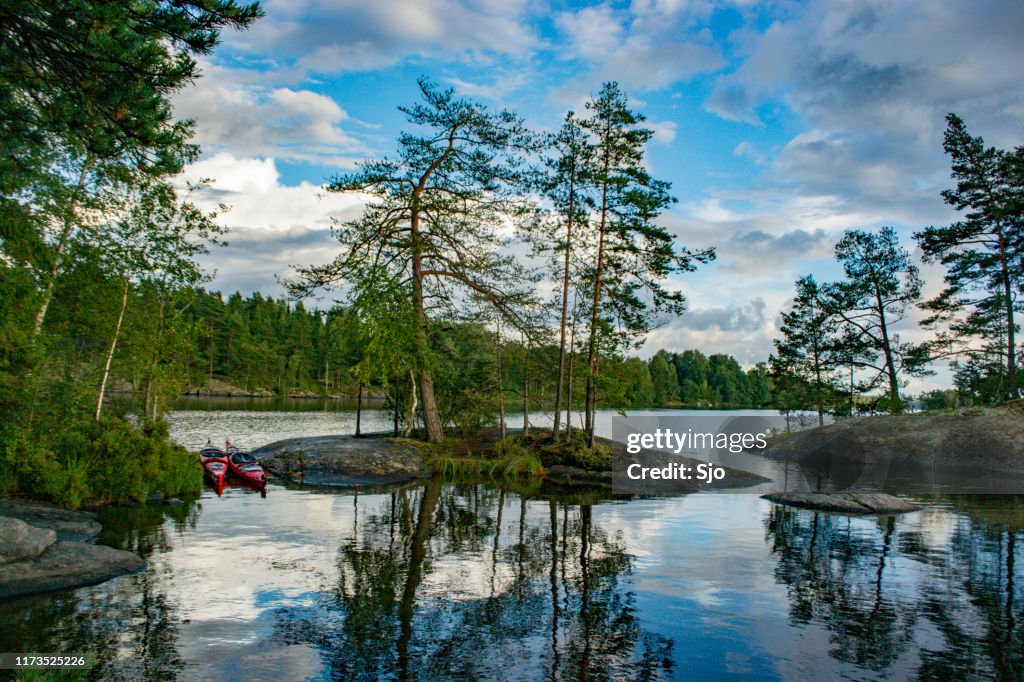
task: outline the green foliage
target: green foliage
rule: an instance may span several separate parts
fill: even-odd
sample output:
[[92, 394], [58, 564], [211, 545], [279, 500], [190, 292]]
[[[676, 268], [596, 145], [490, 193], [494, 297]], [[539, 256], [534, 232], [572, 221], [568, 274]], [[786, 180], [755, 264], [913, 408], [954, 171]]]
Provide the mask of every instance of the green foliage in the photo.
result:
[[421, 134], [401, 133], [394, 158], [365, 161], [355, 174], [336, 177], [327, 188], [336, 192], [358, 192], [372, 197], [359, 218], [340, 225], [335, 231], [342, 248], [338, 256], [328, 265], [302, 268], [290, 286], [292, 294], [303, 295], [317, 289], [347, 283], [355, 295], [374, 291], [367, 278], [388, 280], [385, 290], [405, 293], [409, 312], [406, 322], [398, 328], [402, 342], [413, 345], [413, 364], [420, 377], [421, 407], [429, 439], [442, 438], [442, 425], [433, 391], [432, 354], [428, 336], [431, 311], [442, 310], [453, 318], [468, 294], [478, 296], [513, 320], [521, 318], [523, 305], [531, 296], [526, 286], [531, 279], [515, 258], [501, 253], [500, 226], [524, 208], [520, 154], [537, 146], [520, 117], [508, 111], [491, 112], [481, 104], [455, 97], [452, 89], [441, 89], [425, 78], [419, 80], [421, 102], [400, 109]]
[[825, 287], [825, 309], [839, 317], [848, 339], [846, 350], [841, 346], [837, 352], [840, 356], [848, 355], [851, 362], [868, 375], [863, 383], [866, 390], [883, 384], [886, 388], [886, 396], [880, 406], [893, 413], [902, 411], [904, 405], [899, 390], [909, 376], [922, 376], [930, 373], [925, 366], [927, 359], [924, 347], [903, 341], [893, 328], [909, 315], [908, 311], [920, 300], [922, 284], [917, 268], [892, 227], [884, 227], [876, 233], [859, 230], [847, 230], [835, 247], [836, 259], [843, 268], [845, 279]]
[[612, 466], [612, 452], [611, 448], [600, 443], [595, 443], [591, 447], [589, 436], [581, 429], [571, 429], [567, 436], [554, 442], [550, 442], [540, 445], [539, 449], [541, 460], [545, 467], [560, 465], [571, 466], [594, 471], [610, 471]]
[[[848, 353], [844, 351], [844, 329], [840, 315], [830, 305], [817, 281], [808, 274], [796, 280], [796, 294], [790, 309], [782, 314], [781, 337], [774, 342], [776, 352], [770, 359], [773, 375], [788, 378], [785, 396], [781, 396], [787, 410], [802, 403], [818, 413], [819, 426], [823, 425], [825, 413], [830, 411], [831, 396], [837, 392], [838, 371], [848, 364]], [[810, 392], [796, 391], [792, 389], [802, 389], [806, 385]], [[853, 349], [852, 338], [846, 348]], [[871, 357], [877, 354], [871, 351]]]
[[541, 477], [544, 473], [544, 467], [538, 454], [525, 447], [520, 438], [511, 437], [498, 441], [492, 454], [457, 456], [449, 452], [435, 454], [427, 459], [428, 468], [450, 480], [481, 478], [515, 480]]
[[522, 439], [513, 437], [500, 440], [495, 447], [495, 453], [498, 459], [498, 470], [505, 478], [537, 477], [543, 475], [544, 469], [540, 458], [523, 443]]
[[940, 390], [936, 389], [925, 393], [920, 396], [921, 405], [924, 410], [933, 411], [940, 411], [948, 413], [952, 413], [956, 407], [960, 407], [960, 394], [955, 390], [948, 389], [944, 390]]
[[110, 363], [116, 376], [141, 390], [140, 413], [154, 421], [181, 387], [193, 332], [181, 314], [190, 305], [191, 290], [206, 279], [195, 259], [220, 232], [212, 216], [181, 200], [168, 179], [199, 153], [189, 141], [192, 122], [174, 120], [170, 96], [199, 75], [195, 56], [211, 52], [224, 28], [244, 28], [261, 14], [258, 5], [227, 0], [130, 2], [125, 3], [70, 0], [57, 3], [0, 3], [0, 257], [0, 489], [7, 493], [46, 497], [73, 507], [158, 490], [175, 494], [196, 491], [201, 479], [197, 462], [167, 439], [166, 430], [150, 425], [140, 429], [118, 418], [98, 421]]
[[195, 456], [169, 441], [166, 424], [152, 423], [140, 428], [120, 419], [106, 418], [99, 421], [85, 420], [71, 424], [44, 443], [40, 435], [17, 429], [6, 429], [1, 436], [4, 456], [0, 468], [5, 494], [21, 494], [49, 499], [74, 509], [87, 503], [101, 503], [130, 498], [142, 501], [150, 491], [171, 495], [190, 495], [199, 492], [202, 480], [202, 470]]
[[197, 152], [188, 142], [192, 129], [191, 123], [174, 121], [170, 99], [173, 93], [200, 76], [195, 56], [209, 53], [217, 43], [222, 28], [245, 28], [261, 14], [257, 4], [239, 5], [234, 0], [128, 3], [69, 0], [57, 3], [4, 3], [0, 9], [4, 30], [0, 37], [0, 174], [5, 178], [4, 202], [31, 187], [40, 188], [60, 173], [59, 158], [66, 154], [87, 156], [116, 167], [143, 169], [153, 174], [174, 173]]
[[970, 135], [962, 119], [949, 113], [943, 146], [951, 161], [951, 175], [957, 186], [941, 192], [945, 202], [960, 213], [961, 219], [947, 226], [930, 226], [914, 234], [927, 260], [946, 266], [945, 289], [923, 306], [930, 314], [923, 324], [941, 330], [931, 348], [935, 354], [957, 354], [965, 358], [959, 363], [957, 385], [968, 392], [973, 400], [995, 402], [1019, 396], [1020, 345], [1016, 338], [1020, 314], [1024, 309], [1024, 147], [1009, 151], [985, 146], [983, 138]]

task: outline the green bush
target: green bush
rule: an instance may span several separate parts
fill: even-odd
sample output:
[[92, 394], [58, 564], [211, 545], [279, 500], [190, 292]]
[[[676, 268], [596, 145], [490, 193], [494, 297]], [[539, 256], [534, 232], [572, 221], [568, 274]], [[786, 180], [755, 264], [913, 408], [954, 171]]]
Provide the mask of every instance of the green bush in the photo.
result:
[[544, 469], [540, 458], [525, 445], [519, 438], [506, 438], [497, 443], [495, 450], [499, 462], [501, 475], [507, 478], [534, 477], [543, 475]]
[[542, 464], [547, 467], [558, 465], [572, 466], [593, 471], [610, 471], [612, 466], [612, 449], [599, 443], [589, 447], [589, 438], [584, 431], [573, 429], [568, 436], [554, 442], [550, 442], [539, 448]]
[[147, 424], [141, 428], [120, 419], [106, 418], [98, 422], [88, 420], [71, 424], [48, 443], [23, 431], [0, 434], [3, 441], [3, 458], [0, 462], [0, 489], [6, 494], [23, 494], [36, 497], [44, 497], [71, 508], [76, 508], [86, 503], [102, 503], [130, 498], [144, 500], [149, 492], [160, 492], [169, 495], [188, 495], [197, 493], [201, 489], [202, 471], [197, 458], [169, 440], [166, 424]]

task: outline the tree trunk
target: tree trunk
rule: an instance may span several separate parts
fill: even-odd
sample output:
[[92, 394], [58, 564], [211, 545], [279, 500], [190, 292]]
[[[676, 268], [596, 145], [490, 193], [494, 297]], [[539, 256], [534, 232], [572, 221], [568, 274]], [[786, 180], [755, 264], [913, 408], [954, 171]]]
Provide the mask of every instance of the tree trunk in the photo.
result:
[[404, 433], [405, 438], [411, 435], [415, 419], [417, 404], [417, 389], [416, 385], [415, 372], [410, 370], [411, 389], [410, 392], [410, 402], [409, 407], [406, 413], [406, 429]]
[[529, 376], [528, 372], [529, 346], [525, 347], [526, 352], [524, 356], [523, 371], [523, 407], [524, 411], [523, 420], [523, 439], [529, 436]]
[[850, 403], [851, 417], [855, 416], [854, 415], [855, 399], [854, 394], [854, 364], [851, 359], [850, 370]]
[[889, 394], [891, 403], [890, 412], [894, 412], [899, 411], [900, 396], [899, 393], [898, 381], [886, 322], [885, 309], [881, 296], [876, 287], [876, 302], [878, 311], [880, 330], [882, 335], [883, 349], [888, 377], [889, 387]]
[[34, 327], [34, 335], [38, 336], [41, 331], [52, 297], [56, 279], [63, 262], [64, 253], [71, 235], [75, 227], [75, 214], [85, 182], [92, 159], [91, 155], [84, 161], [77, 184], [72, 196], [68, 211], [64, 218], [60, 236], [54, 258], [45, 281], [42, 301], [36, 315]]
[[1007, 368], [1009, 385], [1008, 398], [1012, 401], [1018, 397], [1017, 377], [1015, 351], [1015, 326], [1011, 279], [1008, 268], [1006, 246], [1001, 222], [997, 221], [996, 225], [1000, 255], [1000, 261], [1004, 292], [1007, 321]]
[[576, 317], [575, 313], [571, 324], [570, 333], [569, 353], [567, 375], [567, 387], [565, 403], [566, 417], [566, 436], [571, 435], [571, 413], [572, 405], [573, 385], [574, 357]]
[[393, 385], [393, 396], [394, 410], [393, 414], [394, 428], [394, 435], [396, 438], [399, 434], [399, 413], [400, 395], [398, 378], [396, 377], [392, 379]]
[[428, 345], [427, 320], [424, 306], [422, 253], [420, 249], [419, 212], [414, 210], [411, 217], [410, 226], [413, 243], [413, 268], [414, 312], [416, 320], [417, 346], [424, 425], [426, 429], [428, 441], [437, 442], [444, 437], [435, 397], [432, 377], [428, 369]]
[[356, 418], [355, 436], [357, 437], [361, 436], [361, 413], [363, 393], [363, 385], [361, 381], [358, 386]]
[[575, 207], [575, 163], [572, 163], [570, 168], [569, 185], [569, 203], [566, 224], [566, 230], [565, 251], [563, 268], [562, 294], [560, 328], [559, 356], [553, 429], [553, 439], [558, 440], [560, 428], [561, 400], [564, 380], [565, 352], [569, 283], [569, 272], [572, 230]]
[[506, 429], [505, 407], [503, 385], [503, 373], [501, 343], [500, 328], [500, 320], [496, 324], [496, 344], [497, 366], [497, 382], [499, 406], [500, 433], [503, 441], [507, 434]]
[[108, 379], [111, 365], [118, 341], [121, 327], [127, 304], [130, 283], [127, 278], [124, 285], [121, 305], [111, 345], [107, 355], [105, 365], [100, 384], [95, 414], [95, 420], [99, 421], [101, 415], [106, 386]]
[[[816, 398], [819, 426], [819, 428], [823, 428], [823, 411], [822, 386], [820, 356], [817, 333], [816, 329], [813, 344], [813, 352], [816, 388]], [[814, 316], [813, 304], [811, 310], [812, 320]]]
[[[588, 435], [590, 447], [594, 445], [594, 424], [596, 404], [596, 391], [595, 380], [597, 368], [596, 341], [597, 325], [599, 318], [604, 252], [604, 244], [607, 221], [608, 208], [607, 203], [608, 183], [606, 178], [602, 186], [602, 199], [600, 216], [598, 248], [594, 282], [593, 303], [588, 351], [588, 364], [585, 409], [586, 409], [585, 428]], [[607, 175], [609, 165], [608, 152], [605, 152], [603, 173]]]

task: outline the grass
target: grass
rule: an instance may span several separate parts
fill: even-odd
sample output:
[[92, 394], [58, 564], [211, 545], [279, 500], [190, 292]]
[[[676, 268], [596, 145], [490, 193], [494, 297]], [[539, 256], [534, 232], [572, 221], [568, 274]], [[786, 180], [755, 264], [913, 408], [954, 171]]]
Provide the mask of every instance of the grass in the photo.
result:
[[544, 476], [545, 470], [538, 454], [529, 450], [518, 438], [508, 438], [498, 441], [478, 454], [466, 450], [466, 442], [450, 438], [438, 443], [427, 443], [405, 439], [392, 439], [417, 447], [424, 455], [428, 469], [450, 480], [477, 478], [512, 480], [538, 478]]
[[591, 447], [583, 431], [575, 430], [566, 438], [554, 442], [550, 430], [534, 429], [527, 438], [517, 433], [501, 440], [494, 429], [483, 429], [464, 438], [448, 438], [434, 443], [405, 438], [393, 438], [389, 440], [415, 447], [423, 456], [429, 470], [448, 479], [481, 478], [499, 480], [523, 480], [544, 477], [550, 466], [563, 465], [594, 471], [609, 471], [612, 463], [612, 448], [600, 442]]

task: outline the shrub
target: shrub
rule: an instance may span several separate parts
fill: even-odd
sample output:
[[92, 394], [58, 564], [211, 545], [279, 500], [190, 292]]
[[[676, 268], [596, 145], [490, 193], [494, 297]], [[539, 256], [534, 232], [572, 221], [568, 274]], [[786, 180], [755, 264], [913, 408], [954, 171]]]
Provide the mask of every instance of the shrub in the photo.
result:
[[587, 434], [580, 430], [572, 429], [568, 437], [547, 444], [539, 448], [541, 460], [545, 466], [563, 465], [576, 467], [594, 471], [610, 471], [612, 466], [612, 451], [610, 447], [600, 444], [589, 446], [589, 440]]
[[147, 493], [156, 491], [171, 495], [191, 495], [201, 490], [202, 471], [197, 458], [169, 440], [166, 424], [147, 424], [140, 428], [120, 419], [107, 418], [98, 422], [86, 420], [71, 424], [48, 443], [26, 431], [2, 433], [3, 458], [0, 464], [0, 488], [7, 494], [17, 493], [47, 498], [74, 509], [88, 502], [102, 503], [127, 498], [145, 499]]

